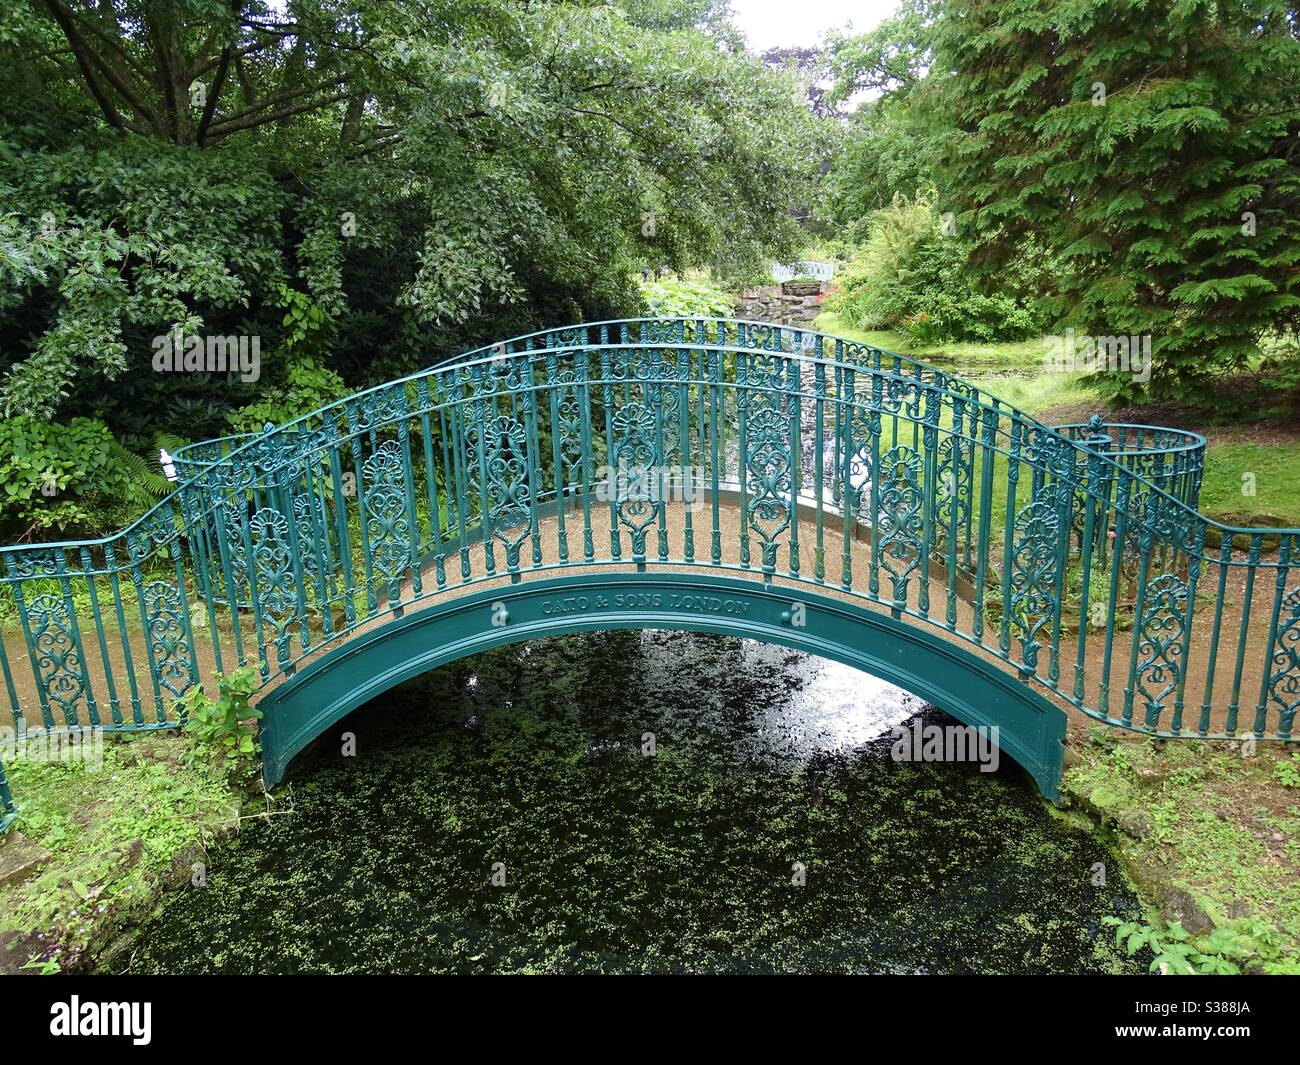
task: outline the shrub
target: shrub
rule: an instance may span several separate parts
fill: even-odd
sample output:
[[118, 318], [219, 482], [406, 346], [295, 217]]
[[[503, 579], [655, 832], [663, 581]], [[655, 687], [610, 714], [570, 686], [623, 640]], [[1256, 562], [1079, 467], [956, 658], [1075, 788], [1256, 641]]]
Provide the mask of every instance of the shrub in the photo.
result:
[[255, 722], [263, 715], [248, 701], [256, 686], [256, 674], [251, 666], [242, 666], [226, 674], [217, 673], [218, 697], [214, 700], [197, 684], [180, 697], [179, 705], [186, 718], [186, 727], [197, 739], [196, 756], [209, 757], [225, 768], [232, 776], [250, 777], [256, 774], [257, 744]]
[[348, 395], [348, 389], [338, 374], [309, 357], [297, 357], [289, 364], [284, 384], [271, 386], [261, 399], [231, 412], [226, 419], [236, 432], [260, 432], [266, 424], [281, 425]]
[[169, 484], [154, 463], [122, 447], [102, 422], [80, 416], [63, 425], [24, 415], [0, 420], [0, 530], [6, 541], [42, 539], [49, 535], [72, 536], [119, 528], [147, 509], [169, 490]]
[[673, 278], [641, 282], [641, 296], [649, 317], [673, 318], [678, 317], [731, 318], [734, 312], [735, 300], [730, 293], [706, 280], [687, 278]]
[[860, 329], [891, 329], [909, 334], [915, 344], [929, 345], [950, 341], [1005, 341], [1026, 339], [1042, 329], [1044, 322], [1023, 301], [1003, 293], [986, 294], [978, 289], [967, 263], [967, 250], [958, 238], [943, 234], [940, 218], [928, 196], [919, 194], [914, 200], [898, 195], [890, 207], [875, 214], [867, 241], [840, 282], [840, 291], [828, 299], [827, 307], [846, 317]]

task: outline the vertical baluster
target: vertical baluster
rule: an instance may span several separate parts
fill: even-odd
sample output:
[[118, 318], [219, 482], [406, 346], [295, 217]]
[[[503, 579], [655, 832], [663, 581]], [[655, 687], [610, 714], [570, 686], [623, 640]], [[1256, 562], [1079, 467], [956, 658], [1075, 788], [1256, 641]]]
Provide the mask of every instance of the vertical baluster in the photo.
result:
[[[176, 582], [178, 605], [179, 622], [187, 653], [187, 661], [189, 680], [187, 687], [201, 684], [198, 668], [196, 644], [194, 637], [187, 582], [178, 535], [175, 530], [177, 516], [173, 510], [174, 504], [168, 502], [166, 506], [168, 527], [170, 531], [168, 549]], [[160, 723], [167, 718], [159, 718]]]
[[825, 583], [825, 546], [824, 533], [825, 423], [826, 383], [825, 364], [822, 354], [822, 336], [817, 336], [816, 341], [816, 362], [813, 369], [814, 377], [814, 429], [813, 476], [815, 500], [815, 523], [814, 578], [818, 584]]
[[738, 416], [738, 475], [740, 562], [742, 568], [750, 568], [750, 554], [748, 486], [749, 473], [748, 466], [748, 411], [755, 395], [750, 391], [750, 359], [743, 351], [736, 356], [736, 401]]
[[[1187, 603], [1183, 623], [1183, 637], [1179, 653], [1180, 670], [1176, 688], [1174, 712], [1170, 730], [1177, 736], [1181, 731], [1193, 628], [1202, 554], [1204, 545], [1205, 525], [1198, 518], [1193, 518], [1196, 524], [1188, 557]], [[1178, 510], [1174, 505], [1170, 504], [1171, 509]]]
[[353, 626], [356, 620], [356, 582], [354, 568], [354, 558], [348, 514], [348, 495], [344, 486], [341, 450], [346, 442], [343, 431], [333, 434], [328, 456], [331, 483], [335, 505], [334, 515], [336, 540], [338, 541], [344, 590], [343, 595], [344, 623], [346, 628]]
[[795, 331], [793, 343], [795, 354], [786, 361], [790, 468], [789, 555], [789, 574], [796, 578], [800, 575], [799, 538], [800, 496], [803, 472], [802, 449], [802, 376], [804, 352], [802, 334]]
[[1101, 468], [1106, 462], [1101, 456], [1109, 447], [1110, 437], [1096, 427], [1088, 438], [1087, 483], [1083, 490], [1084, 512], [1081, 551], [1082, 586], [1080, 598], [1077, 651], [1074, 667], [1074, 682], [1073, 693], [1075, 702], [1082, 706], [1085, 697], [1086, 647], [1089, 630], [1091, 603], [1090, 599], [1095, 538], [1097, 501], [1095, 494], [1101, 477]]
[[948, 528], [946, 534], [945, 585], [945, 602], [944, 625], [950, 631], [956, 631], [957, 615], [957, 583], [959, 520], [962, 504], [960, 496], [960, 468], [963, 444], [961, 438], [964, 402], [960, 397], [953, 396], [953, 429], [949, 436], [949, 467], [942, 476], [946, 477], [946, 487], [948, 495]]
[[1262, 538], [1259, 534], [1251, 533], [1249, 537], [1249, 544], [1245, 582], [1242, 603], [1242, 610], [1234, 663], [1234, 670], [1230, 703], [1228, 710], [1228, 733], [1235, 732], [1240, 706], [1240, 697], [1243, 669], [1247, 648], [1255, 579], [1259, 566], [1262, 547]]
[[581, 421], [581, 493], [583, 512], [583, 553], [585, 561], [590, 562], [595, 558], [591, 506], [591, 496], [593, 473], [592, 397], [589, 369], [590, 351], [585, 348], [574, 352], [575, 381], [574, 388], [575, 398], [579, 406]]
[[[562, 450], [564, 432], [562, 428], [559, 397], [561, 389], [556, 352], [547, 352], [545, 361], [547, 389], [549, 402], [552, 447], [551, 456], [553, 475], [552, 479], [556, 498], [555, 511], [556, 515], [559, 561], [567, 564], [569, 557], [566, 517], [566, 500], [567, 486], [564, 475], [564, 464]], [[576, 385], [574, 389], [576, 402]]]
[[[842, 530], [841, 587], [848, 592], [852, 586], [852, 567], [851, 548], [854, 538], [856, 517], [855, 513], [857, 498], [852, 482], [853, 461], [856, 451], [853, 428], [857, 421], [858, 404], [854, 382], [855, 372], [851, 367], [845, 366], [837, 371], [838, 399], [843, 412], [841, 419], [841, 435], [838, 440], [836, 453], [840, 461]], [[874, 550], [879, 538], [879, 529], [875, 521], [875, 498], [879, 476], [878, 466], [872, 465], [869, 484], [873, 499], [871, 535]], [[872, 380], [878, 383], [878, 377]]]
[[[307, 614], [306, 585], [302, 562], [303, 549], [300, 541], [292, 502], [298, 475], [298, 463], [287, 459], [282, 451], [276, 462], [272, 477], [276, 486], [277, 508], [285, 518], [289, 547], [290, 564], [293, 577], [296, 619], [298, 624], [300, 650], [304, 655], [310, 649], [311, 643]], [[292, 674], [294, 659], [292, 654], [291, 637], [282, 641], [277, 639], [277, 660], [285, 675]], [[297, 441], [291, 437], [289, 441], [278, 441], [282, 448], [297, 447]]]
[[1142, 635], [1146, 611], [1146, 597], [1154, 538], [1154, 528], [1157, 510], [1152, 496], [1148, 495], [1145, 502], [1145, 514], [1139, 544], [1138, 582], [1135, 603], [1135, 612], [1131, 645], [1128, 678], [1125, 690], [1125, 697], [1121, 716], [1125, 725], [1131, 725], [1141, 662]]
[[[1257, 735], [1266, 733], [1268, 700], [1273, 664], [1273, 650], [1277, 641], [1278, 629], [1283, 601], [1285, 596], [1290, 560], [1291, 538], [1283, 536], [1279, 545], [1279, 556], [1276, 571], [1274, 600], [1271, 610], [1267, 637], [1263, 647], [1261, 678], [1255, 716], [1254, 728]], [[1279, 721], [1279, 730], [1283, 724]]]
[[132, 719], [135, 724], [144, 724], [143, 712], [126, 621], [121, 592], [118, 566], [113, 549], [111, 544], [105, 544], [105, 565], [110, 577], [110, 587], [112, 592], [117, 623], [117, 631], [121, 642], [124, 665], [127, 677], [131, 709]]
[[[879, 372], [871, 374], [871, 405], [868, 412], [868, 435], [870, 439], [870, 460], [868, 472], [871, 563], [868, 576], [868, 590], [871, 597], [879, 599], [882, 558], [880, 515], [881, 495], [886, 478], [895, 479], [898, 470], [882, 470], [881, 459], [882, 412], [884, 408], [886, 381]], [[845, 496], [853, 498], [854, 523], [853, 532], [856, 537], [857, 512], [860, 506], [860, 491], [847, 484]], [[846, 382], [851, 398], [856, 396], [856, 378], [850, 374]]]
[[[214, 667], [219, 672], [224, 672], [223, 657], [218, 631], [215, 606], [216, 594], [213, 577], [206, 560], [212, 555], [209, 540], [210, 528], [194, 488], [180, 488], [178, 492], [188, 547], [198, 589], [203, 598], [213, 650]], [[92, 603], [98, 632], [102, 642], [103, 632], [97, 607], [93, 578], [90, 582]], [[89, 555], [82, 549], [83, 568], [89, 568]], [[114, 718], [118, 717], [118, 708], [114, 704]], [[108, 681], [111, 690], [113, 683], [110, 674]], [[107, 657], [104, 658], [106, 672], [108, 672]], [[116, 705], [115, 694], [110, 697]]]
[[430, 511], [430, 534], [435, 574], [435, 586], [440, 590], [446, 587], [446, 577], [443, 544], [442, 502], [437, 487], [437, 453], [433, 445], [431, 413], [433, 402], [430, 391], [430, 378], [422, 375], [417, 384], [417, 402], [420, 410], [422, 446], [426, 477], [426, 496]]
[[720, 497], [720, 442], [719, 437], [720, 403], [725, 402], [722, 395], [723, 357], [721, 350], [713, 350], [708, 353], [709, 377], [709, 437], [711, 452], [711, 515], [712, 519], [710, 553], [711, 561], [715, 566], [721, 564]]
[[[361, 549], [366, 599], [366, 617], [374, 617], [378, 608], [368, 528], [367, 491], [364, 464], [362, 457], [364, 434], [355, 401], [350, 401], [345, 408], [349, 430], [347, 441], [351, 453], [352, 471], [355, 480], [358, 518], [358, 533]], [[374, 435], [372, 430], [371, 454], [374, 454]]]
[[[1017, 492], [1021, 466], [1021, 449], [1023, 445], [1023, 427], [1019, 420], [1014, 420], [1010, 423], [1008, 454], [1006, 458], [1007, 497], [1004, 518], [1001, 587], [1002, 604], [998, 635], [1000, 654], [1008, 659], [1011, 652], [1011, 625], [1013, 609], [1013, 573], [1016, 561], [1015, 531], [1018, 512]], [[981, 558], [985, 553], [985, 548], [980, 548]], [[981, 579], [979, 587], [984, 586]]]
[[[1221, 539], [1218, 563], [1218, 574], [1213, 625], [1207, 655], [1207, 661], [1201, 708], [1197, 731], [1203, 736], [1208, 732], [1210, 725], [1215, 675], [1223, 616], [1223, 607], [1226, 600], [1226, 582], [1231, 564], [1232, 550], [1232, 536], [1226, 532]], [[1231, 732], [1233, 727], [1229, 726], [1226, 731]]]
[[[844, 400], [843, 377], [845, 371], [841, 362], [841, 342], [837, 340], [835, 353], [836, 362], [833, 368], [834, 395], [836, 400], [833, 405], [833, 437], [835, 444], [832, 455], [832, 499], [844, 505], [845, 482], [843, 478], [845, 467], [844, 458], [839, 449], [847, 443], [848, 435], [845, 430], [845, 421], [853, 417], [855, 408]], [[818, 461], [825, 462], [825, 445], [823, 441], [819, 441], [820, 456]]]
[[[537, 384], [534, 373], [534, 360], [530, 357], [518, 362], [525, 431], [525, 449], [524, 462], [528, 488], [529, 532], [531, 539], [533, 568], [541, 567], [543, 559], [541, 544], [539, 509], [541, 495], [544, 489], [544, 482], [537, 408]], [[512, 580], [518, 580], [518, 550], [516, 550], [516, 565]]]
[[[69, 571], [67, 567], [66, 549], [58, 548], [56, 555], [56, 564], [75, 655], [80, 665], [89, 722], [91, 726], [98, 726], [100, 722], [88, 661], [77, 618]], [[65, 704], [65, 716], [70, 726], [78, 727], [80, 723], [75, 712], [75, 700]]]
[[[978, 545], [972, 625], [972, 634], [978, 643], [983, 644], [984, 626], [984, 605], [988, 564], [989, 543], [992, 513], [992, 494], [999, 412], [985, 408], [982, 412], [982, 440]], [[1010, 608], [1009, 596], [1003, 603], [1004, 613]]]
[[[968, 573], [971, 569], [971, 558], [974, 523], [974, 474], [976, 443], [976, 411], [979, 405], [973, 400], [969, 407], [965, 398], [960, 396], [955, 400], [954, 431], [957, 437], [954, 441], [954, 452], [963, 452], [955, 462], [955, 482], [958, 492], [960, 514], [964, 514], [964, 522], [959, 526], [963, 542], [962, 549], [962, 566]], [[965, 478], [960, 477], [963, 468], [969, 473]]]
[[333, 634], [331, 603], [333, 598], [331, 582], [334, 569], [332, 549], [330, 544], [324, 487], [321, 481], [320, 469], [323, 457], [314, 446], [303, 458], [304, 498], [306, 504], [312, 551], [315, 563], [316, 595], [323, 641], [328, 642]]
[[1078, 487], [1076, 483], [1078, 464], [1075, 447], [1064, 440], [1057, 440], [1053, 452], [1056, 457], [1053, 472], [1053, 487], [1056, 497], [1059, 535], [1057, 539], [1055, 593], [1052, 611], [1051, 640], [1048, 669], [1048, 682], [1055, 689], [1060, 679], [1060, 648], [1063, 625], [1063, 608], [1071, 542], [1073, 537], [1073, 506]]
[[[609, 348], [602, 348], [600, 355], [606, 441], [606, 466], [609, 478], [607, 486], [611, 560], [621, 560], [621, 548], [617, 501], [618, 489], [617, 481], [621, 479], [620, 472], [614, 469], [617, 459], [614, 435], [614, 406], [611, 352]], [[622, 339], [626, 339], [627, 332], [625, 325], [621, 329]]]
[[[79, 553], [82, 569], [86, 576], [92, 612], [105, 678], [109, 701], [111, 721], [116, 725], [123, 724], [120, 705], [107, 645], [104, 626], [99, 607], [97, 590], [94, 577], [94, 568], [89, 548], [82, 546]], [[92, 725], [99, 725], [96, 714], [92, 718]]]
[[[1125, 471], [1120, 471], [1118, 481], [1118, 498], [1116, 504], [1116, 519], [1110, 565], [1110, 580], [1108, 592], [1109, 607], [1104, 642], [1102, 673], [1100, 682], [1098, 711], [1105, 717], [1110, 717], [1109, 700], [1110, 685], [1118, 609], [1118, 591], [1123, 559], [1124, 547], [1128, 533], [1130, 501], [1133, 481], [1132, 476]], [[1115, 485], [1115, 478], [1111, 477], [1110, 484]]]
[[258, 669], [263, 682], [269, 681], [271, 675], [269, 657], [267, 651], [255, 553], [253, 549], [248, 514], [241, 509], [239, 516], [239, 527], [240, 545], [243, 552], [249, 590], [249, 596], [258, 653]]
[[695, 482], [694, 454], [690, 424], [690, 383], [692, 376], [692, 352], [684, 346], [677, 351], [677, 390], [679, 454], [684, 524], [683, 539], [683, 560], [689, 563], [694, 562], [694, 541], [693, 512], [699, 487]]
[[132, 548], [128, 540], [128, 551], [130, 558], [130, 568], [141, 625], [142, 638], [146, 663], [149, 669], [151, 683], [154, 696], [154, 716], [157, 721], [165, 720], [165, 712], [157, 668], [150, 644], [150, 627], [144, 592], [143, 577], [140, 567], [140, 560], [144, 553], [143, 547]]
[[[938, 497], [938, 429], [942, 407], [942, 397], [936, 390], [926, 387], [923, 394], [924, 410], [924, 428], [919, 437], [922, 447], [922, 543], [919, 568], [918, 609], [922, 618], [928, 620], [930, 603], [930, 564], [934, 546], [936, 501]], [[918, 408], [923, 400], [918, 395]], [[914, 430], [914, 441], [918, 439]], [[925, 387], [918, 382], [918, 388]]]
[[[397, 425], [402, 467], [402, 482], [404, 506], [408, 531], [408, 552], [407, 567], [410, 574], [412, 600], [419, 600], [423, 595], [423, 579], [421, 569], [421, 541], [416, 500], [415, 477], [410, 436], [410, 418], [405, 391], [403, 387], [400, 419]], [[390, 593], [390, 602], [395, 592], [400, 603], [401, 591], [400, 580], [395, 576]]]
[[657, 532], [657, 550], [659, 562], [667, 561], [669, 552], [668, 543], [666, 503], [664, 488], [667, 458], [664, 420], [663, 381], [663, 348], [657, 346], [649, 350], [651, 380], [648, 385], [650, 405], [654, 418], [654, 455], [656, 468], [653, 472], [650, 485], [656, 514]]
[[[57, 727], [49, 701], [47, 690], [40, 672], [36, 651], [37, 645], [32, 632], [23, 589], [22, 562], [15, 562], [13, 555], [5, 555], [6, 570], [14, 596], [16, 609], [26, 645], [29, 650], [28, 659], [33, 676], [35, 689], [41, 709], [42, 721], [45, 728], [50, 729]], [[38, 576], [39, 560], [32, 560], [27, 564], [33, 569], [33, 575]]]
[[[463, 412], [464, 405], [468, 403], [469, 381], [467, 377], [456, 381], [457, 386], [455, 396], [448, 400], [451, 431], [449, 435], [456, 487], [455, 500], [457, 514], [459, 551], [461, 566], [461, 584], [469, 583], [471, 577], [471, 566], [468, 542], [470, 516], [468, 512], [469, 488], [469, 457], [466, 452], [469, 443]], [[477, 447], [483, 447], [481, 440]]]
[[[234, 569], [234, 552], [240, 545], [231, 545], [229, 537], [229, 523], [231, 514], [244, 509], [247, 501], [243, 491], [236, 491], [226, 484], [219, 487], [214, 486], [204, 488], [215, 500], [211, 505], [211, 517], [218, 550], [218, 558], [227, 598], [238, 665], [245, 666], [248, 660], [244, 646], [239, 597], [241, 593]], [[233, 498], [225, 498], [227, 490]]]

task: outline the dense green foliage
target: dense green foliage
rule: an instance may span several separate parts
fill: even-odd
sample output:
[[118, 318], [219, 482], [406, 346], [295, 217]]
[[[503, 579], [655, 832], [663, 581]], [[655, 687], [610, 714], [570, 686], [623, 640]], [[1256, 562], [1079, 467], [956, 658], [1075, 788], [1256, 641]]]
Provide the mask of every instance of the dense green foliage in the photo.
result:
[[[856, 120], [844, 160], [831, 172], [832, 214], [848, 224], [879, 201], [929, 176], [940, 189], [939, 209], [955, 215], [956, 233], [971, 247], [968, 268], [984, 287], [998, 286], [1031, 241], [1055, 256], [1053, 299], [1046, 306], [1058, 332], [1070, 327], [1083, 336], [1151, 336], [1155, 369], [1148, 384], [1125, 374], [1109, 374], [1106, 384], [1119, 399], [1166, 398], [1205, 404], [1230, 402], [1220, 379], [1251, 372], [1273, 394], [1296, 392], [1300, 349], [1293, 343], [1258, 345], [1300, 319], [1300, 221], [1294, 208], [1300, 195], [1300, 164], [1295, 151], [1300, 130], [1300, 52], [1294, 4], [1265, 0], [1234, 4], [1166, 0], [1158, 4], [1104, 0], [908, 0], [899, 16], [867, 35], [833, 41], [837, 99], [864, 88], [886, 93]], [[1234, 393], [1254, 403], [1249, 389]]]
[[[1083, 0], [1025, 3], [976, 0], [944, 4], [935, 23], [934, 65], [952, 73], [936, 82], [937, 106], [964, 135], [949, 162], [949, 192], [990, 264], [1006, 261], [1029, 232], [1038, 233], [1072, 263], [1063, 277], [1059, 316], [1083, 333], [1152, 335], [1155, 364], [1150, 390], [1176, 399], [1194, 399], [1211, 391], [1211, 378], [1247, 370], [1258, 355], [1257, 339], [1264, 330], [1300, 317], [1300, 219], [1294, 210], [1300, 190], [1300, 162], [1294, 158], [1300, 124], [1300, 49], [1293, 5], [1266, 0], [1230, 4], [1181, 0], [1147, 3]], [[1135, 398], [1145, 390], [1129, 378], [1115, 377], [1118, 390]]]
[[42, 537], [46, 532], [96, 534], [98, 520], [106, 517], [121, 523], [153, 503], [171, 487], [156, 466], [125, 450], [101, 423], [81, 416], [61, 425], [22, 415], [0, 421], [0, 530], [8, 537], [23, 540]]
[[734, 296], [715, 284], [703, 279], [702, 278], [667, 278], [643, 282], [640, 288], [647, 315], [654, 317], [731, 317], [735, 309]]
[[858, 259], [840, 279], [840, 290], [826, 305], [860, 329], [888, 329], [908, 333], [915, 343], [1009, 340], [1024, 339], [1040, 331], [1041, 321], [1009, 288], [988, 295], [977, 288], [966, 265], [967, 250], [960, 240], [948, 234], [927, 195], [910, 200], [897, 193], [891, 206], [870, 216], [870, 225]]
[[[543, 326], [637, 312], [634, 277], [643, 265], [745, 272], [796, 249], [799, 229], [792, 210], [811, 199], [832, 124], [818, 121], [804, 101], [804, 82], [745, 52], [717, 0], [548, 0], [523, 6], [504, 0], [442, 0], [435, 11], [414, 2], [302, 0], [275, 6], [256, 0], [121, 0], [113, 5], [36, 0], [7, 5], [0, 46], [0, 415], [101, 419], [132, 451], [143, 453], [160, 430], [196, 439], [291, 416], [351, 388], [413, 371], [454, 352]], [[178, 329], [182, 336], [259, 337], [262, 367], [253, 380], [224, 372], [155, 372], [155, 339]]]
[[852, 36], [833, 34], [827, 39], [826, 60], [832, 79], [831, 99], [842, 106], [857, 93], [872, 94], [847, 116], [847, 136], [826, 177], [828, 215], [847, 239], [858, 242], [866, 237], [872, 213], [890, 206], [897, 194], [911, 197], [936, 185], [943, 138], [950, 132], [914, 102], [923, 83], [928, 55], [928, 18], [924, 2], [906, 2], [897, 14], [866, 34]]

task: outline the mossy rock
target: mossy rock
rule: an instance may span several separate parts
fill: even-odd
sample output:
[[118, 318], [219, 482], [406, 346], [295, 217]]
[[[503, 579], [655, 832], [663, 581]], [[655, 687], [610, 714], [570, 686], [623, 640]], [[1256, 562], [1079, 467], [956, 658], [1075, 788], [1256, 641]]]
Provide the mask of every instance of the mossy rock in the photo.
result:
[[[1263, 529], [1296, 527], [1297, 523], [1294, 518], [1265, 511], [1251, 513], [1231, 512], [1210, 512], [1208, 516], [1224, 525]], [[1280, 548], [1281, 536], [1274, 534], [1260, 537], [1261, 553], [1274, 553]], [[1207, 548], [1221, 548], [1223, 539], [1222, 531], [1210, 525], [1206, 530], [1205, 543]], [[1243, 551], [1249, 550], [1252, 538], [1249, 534], [1237, 533], [1232, 536], [1232, 548]]]

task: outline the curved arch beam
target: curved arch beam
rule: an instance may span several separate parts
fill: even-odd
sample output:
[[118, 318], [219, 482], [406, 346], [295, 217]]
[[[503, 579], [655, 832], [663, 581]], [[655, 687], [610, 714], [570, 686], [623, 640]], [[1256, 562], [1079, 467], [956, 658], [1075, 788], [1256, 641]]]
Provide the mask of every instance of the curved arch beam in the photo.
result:
[[[568, 576], [482, 591], [395, 620], [361, 634], [295, 674], [261, 699], [264, 776], [268, 787], [279, 783], [291, 758], [346, 714], [400, 683], [436, 667], [498, 646], [556, 635], [612, 629], [666, 629], [737, 636], [785, 646], [844, 663], [884, 679], [945, 710], [968, 725], [999, 728], [1000, 748], [1030, 773], [1047, 799], [1058, 800], [1066, 714], [1036, 691], [970, 651], [882, 613], [861, 609], [833, 597], [788, 590], [746, 579], [692, 574], [675, 578], [646, 572]], [[794, 624], [795, 603], [804, 606], [804, 626]]]

